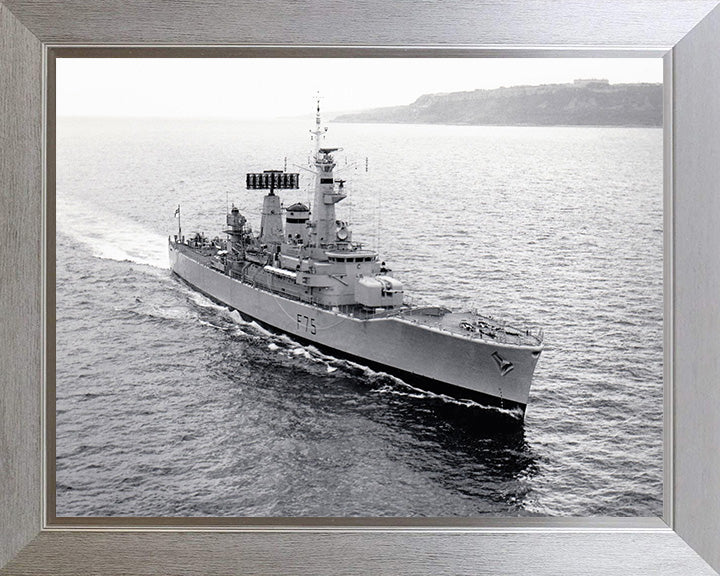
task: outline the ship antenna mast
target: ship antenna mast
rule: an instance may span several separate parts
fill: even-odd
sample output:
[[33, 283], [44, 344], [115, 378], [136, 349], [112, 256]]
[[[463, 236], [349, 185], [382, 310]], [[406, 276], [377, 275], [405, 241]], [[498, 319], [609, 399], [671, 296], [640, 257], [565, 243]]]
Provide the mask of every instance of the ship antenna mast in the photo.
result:
[[178, 221], [178, 240], [182, 242], [181, 223], [181, 216], [180, 205], [179, 203], [175, 212], [175, 217], [177, 217]]
[[315, 130], [310, 131], [314, 138], [315, 142], [315, 151], [316, 159], [319, 152], [320, 148], [321, 139], [327, 131], [327, 127], [322, 128], [320, 109], [320, 97], [318, 93], [316, 103], [317, 101], [316, 112], [316, 125]]

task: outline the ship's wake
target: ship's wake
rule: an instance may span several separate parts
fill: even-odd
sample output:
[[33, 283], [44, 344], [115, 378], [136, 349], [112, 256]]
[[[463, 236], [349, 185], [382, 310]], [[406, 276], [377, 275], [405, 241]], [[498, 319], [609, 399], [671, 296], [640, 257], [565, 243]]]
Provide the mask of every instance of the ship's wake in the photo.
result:
[[97, 258], [130, 262], [162, 269], [168, 269], [167, 238], [148, 230], [140, 224], [127, 218], [110, 213], [97, 206], [79, 202], [64, 195], [58, 198], [56, 216], [57, 232], [67, 235], [73, 240], [89, 248], [92, 254]]

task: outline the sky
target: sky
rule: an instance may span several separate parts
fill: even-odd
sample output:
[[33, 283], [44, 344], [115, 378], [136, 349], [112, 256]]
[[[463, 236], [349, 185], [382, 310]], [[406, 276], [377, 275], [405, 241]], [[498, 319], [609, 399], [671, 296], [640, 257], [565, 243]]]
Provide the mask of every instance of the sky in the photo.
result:
[[57, 116], [190, 117], [264, 118], [312, 115], [316, 94], [320, 94], [324, 111], [334, 113], [411, 103], [422, 94], [496, 88], [501, 86], [530, 85], [572, 82], [576, 78], [607, 78], [611, 83], [662, 82], [662, 59], [595, 58], [525, 59], [500, 58], [324, 59], [268, 59], [248, 58], [146, 59], [58, 58], [56, 75]]

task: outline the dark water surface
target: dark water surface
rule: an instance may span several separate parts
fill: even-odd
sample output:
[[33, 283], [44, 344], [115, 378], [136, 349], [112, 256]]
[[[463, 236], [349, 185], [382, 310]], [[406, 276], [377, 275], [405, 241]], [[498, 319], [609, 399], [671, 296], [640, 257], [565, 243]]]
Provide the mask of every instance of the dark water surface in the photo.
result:
[[[546, 348], [538, 364], [524, 426], [498, 425], [497, 414], [419, 392], [390, 377], [323, 354], [266, 331], [191, 290], [167, 270], [166, 237], [176, 231], [175, 205], [182, 203], [183, 231], [221, 232], [228, 199], [240, 206], [257, 229], [262, 193], [242, 190], [245, 172], [307, 163], [309, 125], [293, 121], [264, 124], [192, 120], [59, 120], [58, 125], [57, 240], [57, 514], [75, 516], [299, 516], [660, 515], [662, 507], [662, 132], [658, 129], [332, 125], [327, 144], [345, 146], [337, 155], [351, 198], [338, 205], [339, 216], [352, 222], [356, 239], [378, 247], [415, 302], [475, 309], [545, 330]], [[284, 196], [285, 205], [308, 198], [307, 188]]]

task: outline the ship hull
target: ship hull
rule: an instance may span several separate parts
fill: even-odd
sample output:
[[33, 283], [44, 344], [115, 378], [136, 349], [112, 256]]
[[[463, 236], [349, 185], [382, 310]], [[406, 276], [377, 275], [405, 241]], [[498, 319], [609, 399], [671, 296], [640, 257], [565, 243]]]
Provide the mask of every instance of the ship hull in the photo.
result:
[[[532, 377], [540, 352], [540, 348], [506, 345], [468, 338], [418, 325], [410, 319], [396, 316], [367, 319], [360, 319], [295, 300], [291, 300], [232, 278], [200, 262], [186, 248], [171, 241], [169, 247], [171, 270], [195, 289], [267, 327], [287, 334], [303, 343], [311, 344], [326, 352], [393, 375], [414, 387], [485, 405], [511, 410], [523, 416], [527, 404]], [[498, 354], [514, 368], [504, 373], [496, 360]]]

